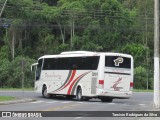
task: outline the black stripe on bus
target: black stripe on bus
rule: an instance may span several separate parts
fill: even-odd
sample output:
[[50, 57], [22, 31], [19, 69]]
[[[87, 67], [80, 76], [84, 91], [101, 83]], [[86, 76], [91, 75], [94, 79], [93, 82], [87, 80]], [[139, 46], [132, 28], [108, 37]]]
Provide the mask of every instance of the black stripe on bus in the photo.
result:
[[124, 73], [112, 72], [106, 72], [104, 73], [115, 74], [128, 75], [132, 75], [129, 73]]

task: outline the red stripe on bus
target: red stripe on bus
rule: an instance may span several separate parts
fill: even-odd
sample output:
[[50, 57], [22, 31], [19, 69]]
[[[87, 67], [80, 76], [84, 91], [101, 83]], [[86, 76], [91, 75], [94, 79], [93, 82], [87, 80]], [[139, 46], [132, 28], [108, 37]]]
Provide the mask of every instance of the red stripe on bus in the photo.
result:
[[72, 83], [69, 88], [67, 94], [70, 95], [71, 91], [72, 88], [75, 83], [82, 75], [78, 77], [72, 82]]
[[61, 89], [64, 85], [68, 83], [69, 79], [71, 76], [72, 70], [70, 70], [66, 80], [65, 80], [64, 84], [57, 89], [51, 92], [56, 92]]
[[71, 93], [71, 91], [76, 82], [90, 72], [87, 72], [83, 74], [78, 77], [73, 81], [68, 90], [67, 94], [70, 95]]
[[71, 74], [71, 76], [67, 84], [59, 90], [57, 92], [62, 90], [68, 86], [72, 81], [76, 73], [76, 70], [73, 70]]
[[77, 82], [73, 85], [70, 95], [74, 95], [75, 90], [77, 85], [82, 78], [86, 75], [92, 71], [90, 71], [86, 73], [76, 81]]

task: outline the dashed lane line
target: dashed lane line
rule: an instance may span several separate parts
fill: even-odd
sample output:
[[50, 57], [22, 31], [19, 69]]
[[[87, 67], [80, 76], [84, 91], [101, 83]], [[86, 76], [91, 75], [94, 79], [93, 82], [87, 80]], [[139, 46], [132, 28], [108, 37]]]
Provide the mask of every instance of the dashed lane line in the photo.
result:
[[66, 104], [68, 103], [71, 103], [73, 101], [66, 101], [64, 102], [60, 102]]
[[109, 105], [115, 105], [117, 103], [106, 103]]
[[[59, 102], [57, 103], [64, 104], [71, 104], [69, 103], [74, 104], [90, 104], [103, 105], [119, 105], [117, 104], [122, 105], [130, 105], [132, 104], [122, 103], [124, 104], [120, 103], [108, 103], [94, 102], [84, 102], [70, 101], [33, 101], [35, 102], [31, 102], [29, 103], [37, 104], [44, 103], [46, 104], [50, 104], [54, 103], [52, 104]], [[146, 104], [137, 104], [140, 106], [146, 106]]]
[[33, 102], [29, 102], [32, 103], [41, 103], [45, 101], [35, 101]]
[[141, 106], [145, 106], [147, 104], [138, 104]]
[[84, 104], [86, 102], [75, 102], [79, 104]]
[[76, 117], [73, 119], [81, 119], [83, 117]]
[[45, 102], [48, 103], [55, 103], [59, 101], [52, 101], [50, 102]]
[[[81, 104], [104, 104], [100, 102], [101, 103], [97, 102], [99, 103], [95, 102], [84, 102], [70, 101], [35, 101], [33, 102], [29, 102], [32, 103], [36, 104], [41, 103], [48, 103], [49, 104], [58, 102], [64, 104], [74, 103]], [[105, 104], [111, 105], [115, 105], [117, 103], [107, 103]]]

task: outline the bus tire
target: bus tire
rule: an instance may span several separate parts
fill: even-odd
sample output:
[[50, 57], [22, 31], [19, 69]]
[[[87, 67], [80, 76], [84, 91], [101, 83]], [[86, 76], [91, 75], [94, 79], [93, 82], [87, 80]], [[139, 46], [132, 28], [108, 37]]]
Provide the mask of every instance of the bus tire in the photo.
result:
[[79, 102], [80, 101], [83, 99], [82, 95], [82, 91], [81, 87], [78, 87], [77, 90], [76, 98]]
[[104, 102], [112, 102], [113, 100], [113, 98], [101, 98], [101, 101]]
[[43, 85], [42, 91], [42, 95], [44, 98], [48, 98], [52, 96], [51, 95], [47, 93], [47, 89], [46, 84], [44, 87]]

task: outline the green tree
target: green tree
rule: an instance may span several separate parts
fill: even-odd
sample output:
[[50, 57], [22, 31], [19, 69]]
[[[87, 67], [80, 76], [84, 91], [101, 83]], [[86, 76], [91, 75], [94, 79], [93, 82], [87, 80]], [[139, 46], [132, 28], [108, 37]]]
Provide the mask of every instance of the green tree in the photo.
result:
[[[20, 69], [18, 61], [22, 58], [17, 56], [23, 56], [25, 60], [30, 61], [29, 64], [31, 64], [30, 60], [36, 59], [40, 56], [47, 54], [55, 54], [59, 53], [63, 51], [74, 50], [107, 51], [120, 52], [127, 53], [133, 55], [135, 62], [135, 67], [136, 71], [142, 70], [143, 75], [146, 72], [150, 71], [151, 76], [153, 75], [153, 64], [152, 60], [153, 56], [153, 0], [91, 0], [21, 0], [8, 0], [7, 5], [2, 15], [2, 18], [0, 22], [0, 69], [0, 73], [4, 76], [0, 76], [1, 86], [7, 86], [11, 83], [13, 83], [9, 85], [17, 87], [14, 83], [18, 82], [20, 86], [20, 82], [19, 81], [21, 76]], [[141, 84], [147, 82], [143, 79], [148, 79], [151, 85], [153, 77], [142, 76], [141, 78], [137, 77], [142, 74], [138, 72], [135, 77], [136, 81], [136, 87], [140, 87], [145, 88]], [[4, 4], [4, 0], [0, 0], [0, 5]], [[28, 72], [26, 78], [30, 79], [29, 75], [30, 73]], [[144, 81], [143, 83], [138, 83], [139, 80]], [[8, 29], [3, 27], [8, 24]]]

